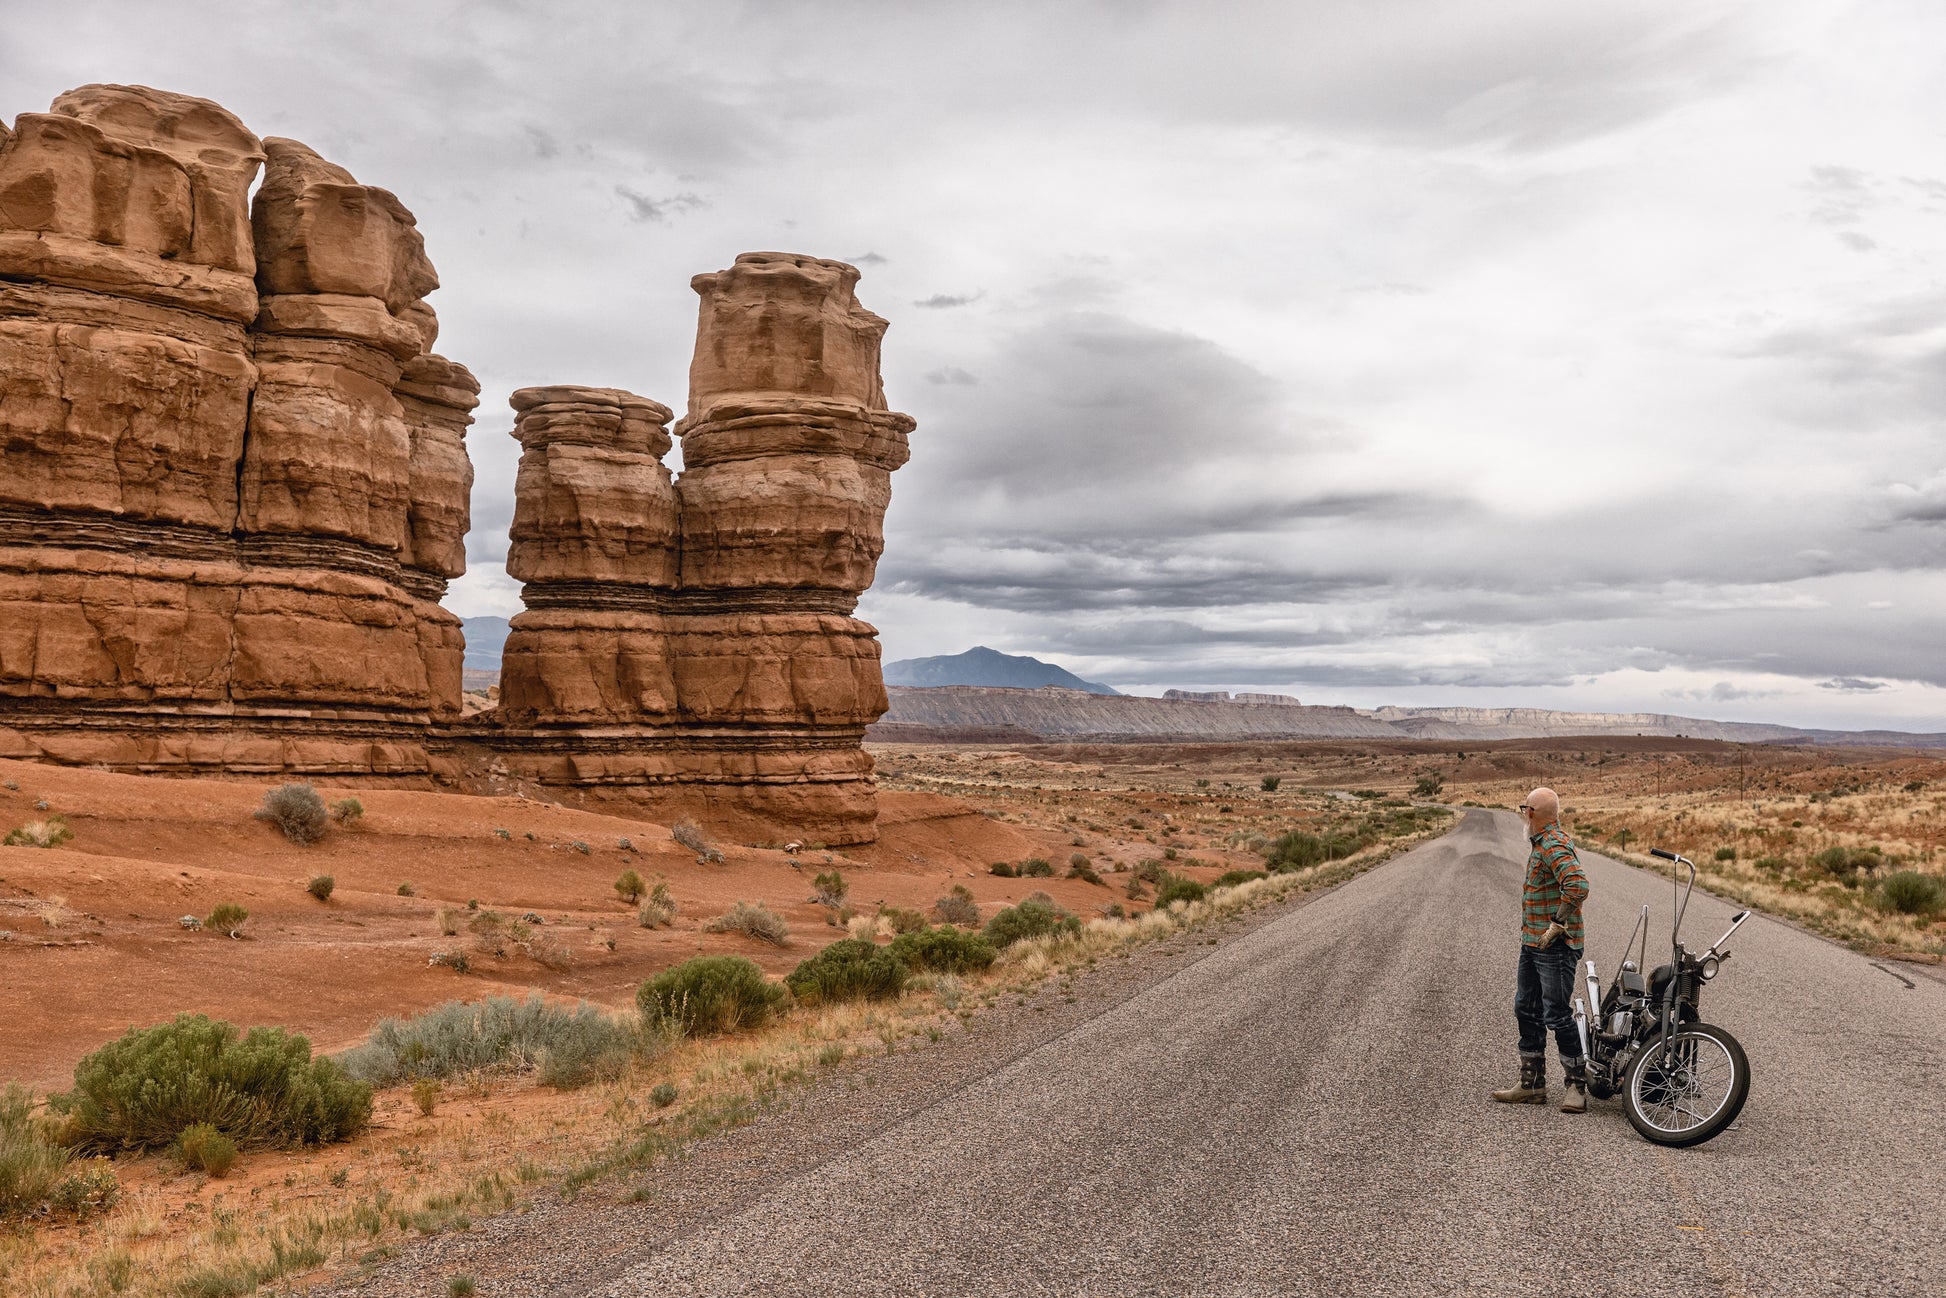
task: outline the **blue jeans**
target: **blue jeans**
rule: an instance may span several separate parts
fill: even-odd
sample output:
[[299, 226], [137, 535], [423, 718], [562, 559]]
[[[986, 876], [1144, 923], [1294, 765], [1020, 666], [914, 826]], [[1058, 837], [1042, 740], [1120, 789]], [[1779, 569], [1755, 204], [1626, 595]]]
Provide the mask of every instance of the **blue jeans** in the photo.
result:
[[1519, 1050], [1524, 1054], [1545, 1054], [1546, 1033], [1552, 1029], [1561, 1059], [1578, 1059], [1583, 1052], [1573, 1020], [1572, 1001], [1574, 978], [1582, 952], [1559, 939], [1544, 951], [1521, 945], [1517, 970], [1515, 1012], [1519, 1030]]

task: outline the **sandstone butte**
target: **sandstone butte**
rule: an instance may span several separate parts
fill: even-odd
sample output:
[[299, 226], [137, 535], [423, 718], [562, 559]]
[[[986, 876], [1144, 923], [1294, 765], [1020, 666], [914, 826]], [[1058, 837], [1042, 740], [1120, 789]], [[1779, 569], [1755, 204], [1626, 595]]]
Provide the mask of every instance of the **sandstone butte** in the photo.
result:
[[[851, 616], [881, 553], [890, 474], [905, 461], [912, 419], [886, 409], [878, 367], [885, 322], [857, 304], [854, 267], [812, 257], [756, 252], [692, 282], [702, 302], [686, 414], [617, 388], [539, 387], [513, 394], [520, 462], [508, 565], [526, 604], [506, 643], [500, 708], [462, 719], [460, 623], [439, 602], [463, 566], [473, 472], [464, 445], [480, 387], [465, 367], [436, 354], [435, 273], [410, 210], [294, 140], [258, 137], [214, 102], [139, 87], [92, 85], [0, 129], [0, 755], [155, 773], [311, 777], [478, 790], [532, 782], [561, 800], [688, 814], [746, 841], [864, 842], [874, 837], [875, 788], [863, 730], [887, 709], [874, 629]], [[673, 434], [684, 442], [680, 479], [662, 463]]]

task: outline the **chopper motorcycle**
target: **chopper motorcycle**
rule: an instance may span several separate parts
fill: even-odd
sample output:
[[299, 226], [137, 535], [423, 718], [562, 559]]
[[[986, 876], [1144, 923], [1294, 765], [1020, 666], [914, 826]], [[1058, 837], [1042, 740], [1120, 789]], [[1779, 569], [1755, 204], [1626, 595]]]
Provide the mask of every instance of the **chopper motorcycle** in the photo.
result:
[[[1587, 1063], [1587, 1089], [1595, 1099], [1621, 1095], [1630, 1124], [1647, 1140], [1667, 1147], [1697, 1146], [1719, 1134], [1734, 1122], [1747, 1099], [1750, 1071], [1744, 1049], [1727, 1030], [1700, 1020], [1700, 995], [1730, 957], [1726, 945], [1751, 912], [1738, 911], [1727, 931], [1701, 955], [1690, 954], [1680, 942], [1680, 928], [1697, 875], [1693, 861], [1658, 847], [1650, 855], [1672, 862], [1672, 886], [1675, 890], [1671, 961], [1645, 974], [1650, 907], [1644, 905], [1614, 978], [1602, 992], [1592, 958], [1584, 961], [1585, 993], [1574, 998], [1574, 1019]], [[1688, 867], [1687, 890], [1676, 875], [1680, 867]]]

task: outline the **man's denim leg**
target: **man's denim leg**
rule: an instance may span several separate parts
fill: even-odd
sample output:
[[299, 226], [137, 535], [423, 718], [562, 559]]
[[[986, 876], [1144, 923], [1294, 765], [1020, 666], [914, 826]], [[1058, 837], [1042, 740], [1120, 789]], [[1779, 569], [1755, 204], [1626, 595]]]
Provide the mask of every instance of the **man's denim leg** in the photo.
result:
[[1515, 1012], [1519, 1030], [1519, 1049], [1524, 1054], [1544, 1054], [1547, 1031], [1552, 1031], [1562, 1059], [1580, 1058], [1582, 1051], [1572, 1014], [1572, 987], [1581, 952], [1562, 941], [1542, 951], [1522, 945], [1517, 972]]
[[1522, 944], [1519, 952], [1516, 983], [1515, 1014], [1518, 1026], [1518, 1049], [1523, 1054], [1544, 1054], [1546, 1041], [1544, 1005], [1541, 974], [1537, 964], [1535, 951]]

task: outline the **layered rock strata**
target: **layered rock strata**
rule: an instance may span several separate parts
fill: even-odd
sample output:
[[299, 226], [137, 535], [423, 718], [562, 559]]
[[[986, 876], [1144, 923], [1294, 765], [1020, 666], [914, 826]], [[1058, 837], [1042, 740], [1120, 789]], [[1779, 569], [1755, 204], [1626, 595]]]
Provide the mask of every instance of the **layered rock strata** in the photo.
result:
[[862, 731], [886, 709], [875, 629], [851, 615], [876, 572], [892, 472], [906, 461], [911, 418], [885, 409], [878, 350], [887, 323], [856, 302], [857, 270], [838, 261], [756, 252], [692, 283], [702, 300], [688, 411], [678, 426], [685, 470], [673, 486], [660, 458], [672, 443], [661, 427], [670, 412], [641, 398], [607, 389], [541, 388], [514, 394], [523, 451], [509, 570], [526, 584], [504, 657], [501, 714], [516, 764], [541, 782], [698, 808], [716, 824], [746, 837], [796, 836], [836, 844], [873, 838], [876, 795]]
[[[437, 284], [408, 211], [292, 141], [261, 141], [218, 104], [138, 87], [84, 86], [0, 132], [0, 753], [141, 769], [404, 775], [425, 773], [427, 724], [459, 713], [459, 623], [437, 606], [447, 579], [461, 572], [471, 473], [461, 441], [478, 388], [463, 368], [427, 353], [437, 326], [422, 297]], [[253, 213], [248, 186], [269, 163]]]

